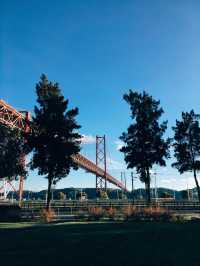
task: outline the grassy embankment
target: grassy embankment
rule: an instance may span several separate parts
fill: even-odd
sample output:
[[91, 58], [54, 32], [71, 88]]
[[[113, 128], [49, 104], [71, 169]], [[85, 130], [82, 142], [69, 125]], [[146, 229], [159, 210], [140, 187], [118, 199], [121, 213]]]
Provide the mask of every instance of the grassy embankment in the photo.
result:
[[141, 265], [150, 266], [200, 266], [199, 242], [200, 236], [200, 223], [179, 223], [131, 222], [129, 223], [69, 223], [46, 225], [37, 225], [25, 223], [11, 224], [0, 224], [0, 237], [1, 241], [0, 250], [0, 254], [1, 262], [5, 261], [7, 266], [12, 265], [28, 266], [37, 265], [66, 265], [81, 266], [85, 265], [90, 266], [125, 266], [130, 265], [137, 266]]

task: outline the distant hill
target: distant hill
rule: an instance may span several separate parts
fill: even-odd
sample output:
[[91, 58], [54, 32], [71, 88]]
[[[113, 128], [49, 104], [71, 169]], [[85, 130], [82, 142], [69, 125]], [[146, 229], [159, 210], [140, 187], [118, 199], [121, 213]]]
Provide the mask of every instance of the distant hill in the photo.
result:
[[[77, 188], [69, 187], [71, 188], [55, 189], [54, 189], [52, 193], [52, 197], [55, 199], [60, 199], [60, 192], [64, 193], [66, 199], [72, 199], [72, 200], [77, 198], [81, 191], [85, 193], [86, 194], [88, 199], [95, 199], [96, 197], [96, 189], [94, 188]], [[186, 190], [179, 191], [171, 189], [165, 188], [159, 187], [161, 188], [157, 188], [157, 198], [174, 198], [178, 200], [185, 199], [187, 199], [189, 194], [190, 199], [191, 198], [197, 199], [197, 193], [196, 188], [190, 189], [189, 192]], [[30, 191], [26, 190], [23, 194], [23, 198], [25, 199], [40, 200], [38, 199], [45, 200], [46, 198], [46, 190], [42, 190], [38, 192]], [[133, 198], [132, 197], [132, 192], [122, 193], [120, 189], [108, 189], [108, 197], [111, 199], [115, 199], [125, 197], [129, 199]], [[140, 199], [145, 198], [145, 191], [142, 187], [138, 189], [134, 190], [134, 195], [135, 199]], [[17, 198], [17, 197], [16, 193], [15, 193], [10, 192], [8, 196], [9, 198], [14, 197], [12, 198]], [[155, 196], [155, 191], [152, 187], [151, 192], [152, 198], [156, 197]]]

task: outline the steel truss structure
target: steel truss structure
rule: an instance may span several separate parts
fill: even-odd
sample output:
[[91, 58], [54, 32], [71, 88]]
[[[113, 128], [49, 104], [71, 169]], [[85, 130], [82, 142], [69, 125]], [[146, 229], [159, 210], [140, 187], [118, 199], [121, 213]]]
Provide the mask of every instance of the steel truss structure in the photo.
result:
[[[0, 100], [0, 123], [12, 129], [16, 128], [21, 130], [28, 133], [29, 129], [30, 113], [26, 111], [22, 111], [20, 112], [15, 109], [2, 100]], [[3, 193], [1, 194], [4, 199], [6, 198], [10, 190], [17, 192], [19, 197], [19, 201], [21, 201], [23, 192], [23, 188], [24, 178], [23, 176], [20, 176], [19, 181], [19, 187], [17, 190], [15, 187], [11, 182], [12, 181], [4, 180], [3, 183], [3, 189], [4, 190], [0, 190], [0, 194], [3, 191]], [[22, 154], [21, 159], [22, 164], [25, 165], [25, 155]]]
[[6, 200], [9, 193], [9, 192], [13, 191], [11, 192], [15, 192], [18, 193], [18, 192], [15, 187], [15, 184], [12, 184], [14, 183], [8, 180], [7, 181], [5, 177], [1, 182], [0, 191], [0, 200]]
[[6, 103], [2, 100], [0, 100], [0, 123], [5, 125], [11, 128], [16, 128], [21, 129], [25, 131], [27, 130], [27, 122], [30, 118], [29, 117], [29, 113], [25, 111], [20, 112], [16, 110], [12, 107]]
[[99, 136], [96, 136], [96, 165], [97, 167], [101, 167], [103, 170], [101, 175], [100, 176], [98, 172], [96, 174], [96, 189], [97, 193], [103, 191], [107, 192], [107, 170], [106, 153], [106, 143], [105, 134], [103, 137]]

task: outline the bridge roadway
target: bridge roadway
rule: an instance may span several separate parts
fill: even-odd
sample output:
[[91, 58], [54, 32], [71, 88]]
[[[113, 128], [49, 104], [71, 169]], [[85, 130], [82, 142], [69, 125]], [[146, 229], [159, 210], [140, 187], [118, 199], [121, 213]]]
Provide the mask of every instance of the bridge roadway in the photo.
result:
[[[16, 110], [16, 109], [9, 105], [4, 101], [0, 99], [0, 123], [5, 125], [11, 128], [18, 128], [22, 130], [27, 131], [27, 127], [29, 119], [29, 113], [27, 112], [20, 112]], [[80, 154], [78, 154], [72, 157], [75, 163], [76, 162], [77, 163], [79, 167], [85, 170], [103, 178], [114, 185], [126, 191], [128, 191], [127, 190], [124, 184], [108, 173], [105, 173], [105, 171], [90, 160]]]
[[89, 172], [107, 179], [107, 181], [108, 181], [114, 185], [115, 185], [120, 188], [126, 191], [128, 191], [127, 190], [123, 183], [119, 181], [114, 177], [112, 176], [108, 173], [107, 172], [105, 176], [105, 171], [101, 168], [99, 167], [94, 163], [93, 162], [82, 155], [80, 154], [76, 154], [78, 155], [72, 156], [72, 157], [75, 163], [76, 162], [79, 166], [79, 167]]

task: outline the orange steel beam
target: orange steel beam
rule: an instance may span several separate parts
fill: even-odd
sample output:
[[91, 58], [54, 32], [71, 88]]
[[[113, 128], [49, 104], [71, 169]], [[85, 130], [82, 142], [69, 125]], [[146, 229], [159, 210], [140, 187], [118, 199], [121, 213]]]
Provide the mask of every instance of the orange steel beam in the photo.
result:
[[0, 123], [4, 124], [12, 128], [19, 128], [23, 130], [26, 130], [26, 123], [24, 115], [16, 110], [14, 108], [7, 104], [2, 100], [0, 100]]
[[124, 190], [127, 190], [122, 182], [119, 181], [114, 177], [107, 173], [105, 177], [105, 171], [101, 168], [97, 166], [96, 165], [96, 164], [89, 160], [87, 158], [80, 154], [76, 154], [78, 155], [73, 155], [72, 157], [75, 163], [76, 162], [79, 166], [79, 167], [96, 175], [100, 176], [105, 179], [111, 183]]
[[[0, 123], [4, 124], [12, 128], [19, 128], [23, 130], [27, 130], [27, 121], [25, 116], [9, 105], [2, 100], [0, 100]], [[119, 181], [114, 177], [113, 177], [109, 174], [107, 172], [105, 177], [105, 170], [99, 167], [94, 163], [82, 155], [81, 154], [77, 154], [77, 155], [72, 156], [73, 160], [77, 163], [79, 167], [84, 169], [85, 170], [94, 174], [100, 176], [105, 179], [111, 183], [124, 190], [126, 190], [126, 189], [123, 183]]]

